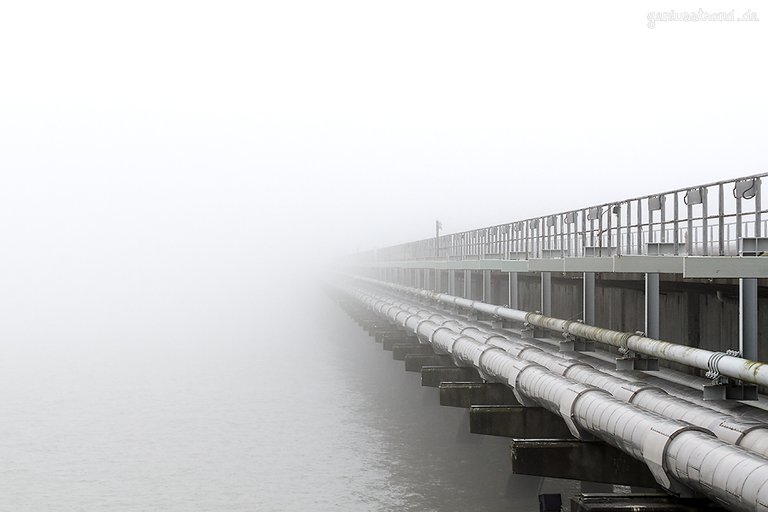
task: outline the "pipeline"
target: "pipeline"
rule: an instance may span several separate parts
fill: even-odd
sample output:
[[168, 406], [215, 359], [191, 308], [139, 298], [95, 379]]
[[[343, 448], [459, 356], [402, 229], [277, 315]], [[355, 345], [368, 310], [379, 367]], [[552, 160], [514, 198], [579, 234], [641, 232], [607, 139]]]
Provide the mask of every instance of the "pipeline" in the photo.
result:
[[[372, 309], [381, 314], [389, 307], [398, 307], [449, 329], [455, 333], [467, 336], [482, 344], [498, 347], [526, 361], [537, 363], [555, 373], [584, 384], [603, 389], [616, 398], [670, 418], [684, 421], [705, 428], [727, 443], [737, 445], [768, 458], [768, 425], [763, 421], [746, 420], [711, 408], [692, 397], [681, 398], [670, 395], [661, 388], [639, 381], [633, 381], [606, 373], [581, 360], [547, 352], [534, 345], [514, 340], [500, 333], [489, 331], [477, 325], [470, 325], [439, 313], [431, 313], [415, 305], [391, 298], [372, 295], [374, 301]], [[472, 366], [473, 362], [455, 358], [457, 365]], [[762, 420], [768, 419], [764, 414]]]
[[[674, 494], [688, 494], [692, 489], [734, 510], [768, 512], [768, 460], [756, 454], [723, 442], [705, 429], [655, 413], [617, 399], [604, 390], [582, 384], [551, 371], [540, 364], [522, 359], [496, 346], [479, 342], [464, 334], [456, 333], [445, 327], [390, 303], [379, 310], [390, 320], [412, 331], [423, 340], [428, 340], [438, 352], [448, 353], [465, 364], [471, 363], [487, 380], [504, 383], [511, 387], [524, 405], [538, 405], [560, 416], [576, 436], [584, 440], [594, 436], [646, 463], [659, 484]], [[347, 291], [366, 306], [374, 308], [381, 301], [369, 294], [359, 291]]]
[[642, 381], [652, 387], [661, 388], [668, 394], [727, 415], [751, 422], [768, 423], [768, 410], [736, 401], [704, 401], [700, 390], [702, 385], [710, 382], [709, 380], [668, 369], [646, 373], [638, 370], [628, 371], [615, 370], [615, 354], [599, 350], [587, 352], [569, 352], [565, 355], [554, 342], [532, 338], [522, 341], [517, 337], [509, 338], [511, 331], [504, 329], [493, 329], [481, 321], [467, 321], [463, 318], [457, 319], [448, 308], [440, 308], [439, 304], [431, 303], [425, 306], [426, 300], [422, 299], [418, 306], [412, 306], [413, 310], [432, 313], [448, 318], [462, 328], [475, 327], [490, 336], [500, 336], [505, 339], [538, 348], [548, 353], [554, 353], [558, 357], [574, 363], [578, 361], [587, 364], [605, 374], [626, 381]]
[[673, 343], [646, 337], [636, 333], [621, 332], [589, 325], [580, 322], [554, 318], [539, 314], [517, 310], [436, 292], [409, 287], [358, 276], [351, 276], [356, 279], [403, 292], [418, 295], [429, 299], [470, 309], [497, 317], [524, 323], [541, 328], [611, 345], [623, 350], [682, 364], [707, 371], [714, 375], [720, 375], [763, 386], [768, 386], [768, 365], [728, 354]]

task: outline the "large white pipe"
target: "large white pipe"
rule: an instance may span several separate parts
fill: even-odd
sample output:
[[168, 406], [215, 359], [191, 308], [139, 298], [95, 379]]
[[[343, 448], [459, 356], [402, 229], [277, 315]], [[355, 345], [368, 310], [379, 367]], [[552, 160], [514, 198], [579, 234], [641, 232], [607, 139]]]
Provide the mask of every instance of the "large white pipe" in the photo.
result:
[[[463, 334], [458, 334], [443, 326], [390, 304], [382, 309], [390, 320], [400, 323], [441, 350], [450, 353], [461, 361], [469, 362], [490, 380], [505, 383], [513, 388], [523, 403], [536, 404], [562, 417], [576, 436], [593, 435], [646, 463], [660, 485], [674, 493], [685, 493], [687, 487], [736, 510], [768, 512], [768, 459], [721, 441], [707, 430], [648, 411], [613, 397], [606, 391], [579, 383], [551, 371], [542, 365], [521, 359], [495, 346], [478, 342]], [[374, 307], [382, 302], [369, 294], [357, 291], [352, 294], [366, 305]]]
[[[680, 420], [705, 428], [727, 443], [734, 444], [768, 457], [768, 425], [763, 421], [742, 418], [726, 412], [715, 410], [692, 397], [683, 398], [672, 396], [662, 389], [642, 381], [630, 380], [603, 372], [581, 360], [547, 352], [536, 346], [513, 339], [500, 333], [487, 330], [477, 325], [471, 325], [441, 313], [432, 312], [397, 298], [376, 295], [372, 295], [375, 302], [371, 308], [382, 314], [392, 306], [433, 322], [485, 345], [495, 346], [527, 361], [537, 363], [558, 374], [580, 383], [603, 389], [616, 398], [636, 405], [669, 418]], [[460, 361], [466, 363], [472, 365], [473, 361]]]

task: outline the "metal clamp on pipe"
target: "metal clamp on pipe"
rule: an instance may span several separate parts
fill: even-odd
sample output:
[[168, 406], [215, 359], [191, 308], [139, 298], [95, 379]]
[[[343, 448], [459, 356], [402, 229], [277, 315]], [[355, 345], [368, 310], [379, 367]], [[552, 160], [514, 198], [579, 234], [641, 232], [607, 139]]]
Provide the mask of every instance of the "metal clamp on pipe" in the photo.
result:
[[414, 329], [414, 331], [417, 337], [418, 340], [419, 338], [420, 343], [425, 344], [427, 343], [424, 337], [420, 335], [419, 331], [420, 325], [426, 322], [431, 322], [431, 320], [426, 319], [422, 319], [420, 320], [419, 320]]
[[665, 461], [669, 445], [674, 438], [684, 432], [697, 431], [714, 436], [711, 432], [703, 428], [690, 425], [682, 425], [672, 422], [656, 422], [642, 440], [642, 457], [656, 480], [661, 486], [681, 496], [689, 497], [693, 495], [690, 488], [680, 484], [668, 475]]
[[[434, 329], [428, 338], [429, 344], [433, 344], [434, 340], [435, 334], [441, 330], [450, 330], [451, 329], [443, 325], [441, 325]], [[432, 321], [430, 320], [422, 320], [425, 321]]]
[[402, 323], [403, 327], [406, 327], [407, 323], [411, 318], [418, 317], [418, 315], [414, 314], [409, 314]]
[[562, 390], [558, 405], [560, 415], [563, 419], [572, 435], [577, 438], [583, 440], [594, 440], [595, 438], [592, 434], [577, 425], [574, 421], [574, 408], [577, 400], [586, 394], [591, 393], [600, 393], [609, 396], [611, 395], [604, 390], [579, 384], [574, 384]]
[[516, 360], [511, 363], [507, 384], [513, 388], [513, 393], [522, 406], [535, 407], [539, 405], [536, 401], [531, 399], [525, 394], [520, 391], [518, 383], [521, 374], [527, 370], [536, 367], [544, 368], [535, 363], [527, 362], [520, 360]]

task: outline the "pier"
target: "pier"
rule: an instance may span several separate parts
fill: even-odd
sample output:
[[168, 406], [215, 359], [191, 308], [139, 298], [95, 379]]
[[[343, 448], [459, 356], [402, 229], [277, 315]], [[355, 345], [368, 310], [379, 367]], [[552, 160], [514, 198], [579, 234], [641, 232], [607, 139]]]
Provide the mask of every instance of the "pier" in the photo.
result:
[[[583, 481], [582, 492], [571, 500], [571, 510], [768, 510], [768, 364], [768, 262], [768, 219], [761, 203], [762, 184], [768, 173], [711, 183], [444, 235], [371, 251], [349, 257], [330, 289], [339, 304], [410, 372], [420, 372], [422, 386], [436, 388], [441, 405], [469, 409], [469, 429], [474, 434], [508, 437], [513, 473]], [[541, 495], [541, 510], [559, 510], [558, 496]], [[621, 485], [630, 492], [614, 492]]]

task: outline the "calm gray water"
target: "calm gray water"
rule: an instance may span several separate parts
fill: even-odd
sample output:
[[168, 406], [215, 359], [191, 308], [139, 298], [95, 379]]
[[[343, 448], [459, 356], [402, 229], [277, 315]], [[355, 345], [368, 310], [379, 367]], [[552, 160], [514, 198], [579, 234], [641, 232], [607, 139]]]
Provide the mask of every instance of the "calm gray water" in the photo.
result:
[[216, 511], [397, 510], [429, 511], [537, 510], [538, 478], [509, 476], [508, 443], [502, 439], [469, 435], [465, 411], [438, 406], [437, 390], [420, 388], [418, 374], [410, 374], [331, 302], [319, 293], [302, 299], [310, 314], [283, 316], [275, 309], [262, 307], [248, 313], [239, 336], [226, 329], [174, 336], [151, 336], [152, 326], [131, 326], [134, 332], [150, 332], [136, 344], [108, 332], [65, 343], [25, 343], [3, 340], [0, 362], [0, 511]]

